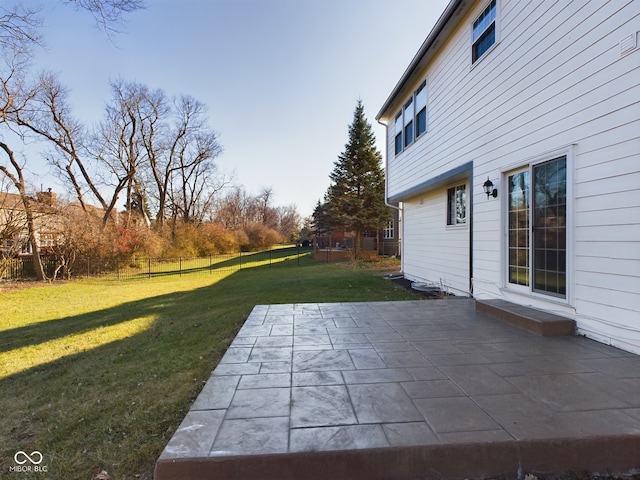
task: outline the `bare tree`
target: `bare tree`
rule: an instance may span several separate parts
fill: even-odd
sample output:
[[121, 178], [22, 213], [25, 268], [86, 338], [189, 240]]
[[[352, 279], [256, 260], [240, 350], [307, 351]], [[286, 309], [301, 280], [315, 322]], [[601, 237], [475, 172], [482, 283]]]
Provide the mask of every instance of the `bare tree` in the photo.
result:
[[8, 193], [9, 187], [3, 177], [0, 181], [0, 279], [3, 278], [13, 257], [19, 253], [21, 246], [21, 239], [22, 235], [27, 229], [25, 216], [20, 214], [22, 202], [19, 196]]
[[0, 7], [0, 47], [3, 52], [21, 52], [26, 55], [34, 45], [41, 45], [41, 37], [39, 32], [42, 22], [37, 9], [29, 8], [22, 5], [16, 5], [10, 10]]
[[205, 215], [210, 211], [214, 197], [226, 184], [226, 180], [218, 175], [216, 167], [212, 160], [217, 154], [219, 147], [214, 135], [197, 135], [190, 143], [182, 146], [177, 157], [178, 170], [171, 183], [171, 190], [170, 194], [174, 219], [186, 222], [201, 223], [204, 219]]
[[166, 104], [164, 96], [158, 92], [150, 97], [149, 107], [153, 109], [155, 121], [143, 124], [143, 142], [147, 151], [150, 174], [155, 185], [154, 196], [157, 203], [156, 221], [160, 226], [165, 222], [170, 206], [172, 219], [188, 222], [193, 221], [201, 222], [210, 207], [212, 198], [228, 182], [224, 177], [218, 175], [214, 162], [223, 149], [217, 139], [217, 134], [208, 127], [205, 104], [189, 96], [182, 96], [172, 102], [171, 106]]
[[105, 112], [105, 118], [99, 125], [94, 135], [92, 142], [95, 157], [104, 173], [104, 183], [110, 187], [112, 194], [105, 211], [102, 224], [105, 224], [116, 208], [120, 194], [125, 193], [125, 206], [127, 213], [127, 223], [131, 219], [131, 215], [135, 208], [131, 208], [134, 195], [138, 198], [142, 197], [141, 186], [142, 182], [136, 176], [146, 158], [146, 154], [141, 141], [141, 124], [147, 120], [140, 114], [145, 110], [140, 106], [145, 100], [144, 87], [138, 84], [119, 81], [112, 84], [113, 92], [113, 99], [107, 106]]
[[[11, 133], [21, 137], [21, 132], [16, 128], [15, 119], [18, 113], [28, 108], [33, 99], [38, 94], [38, 86], [31, 86], [27, 80], [28, 50], [20, 49], [24, 44], [17, 40], [17, 44], [9, 42], [11, 48], [3, 48], [0, 67], [0, 126], [5, 129], [7, 134]], [[11, 147], [4, 140], [0, 142], [0, 148], [4, 154], [0, 161], [0, 170], [16, 189], [21, 198], [26, 218], [28, 233], [28, 241], [31, 247], [35, 272], [37, 280], [44, 280], [45, 276], [40, 257], [35, 228], [34, 217], [31, 201], [28, 194], [24, 170], [24, 161], [19, 160]]]
[[298, 233], [301, 227], [302, 221], [300, 214], [299, 214], [295, 205], [291, 205], [289, 206], [276, 208], [276, 212], [278, 216], [278, 231], [282, 236], [284, 238], [288, 240], [293, 240]]
[[23, 170], [23, 165], [18, 162], [13, 151], [9, 147], [6, 143], [0, 141], [0, 148], [6, 155], [11, 165], [14, 169], [15, 173], [9, 170], [6, 165], [0, 165], [0, 169], [11, 182], [18, 191], [23, 203], [28, 233], [28, 242], [31, 248], [36, 278], [43, 281], [46, 278], [40, 257], [40, 251], [36, 235], [35, 217], [31, 202], [26, 190], [26, 185]]
[[88, 164], [87, 153], [85, 147], [86, 135], [84, 127], [72, 116], [68, 100], [68, 92], [59, 82], [55, 75], [46, 73], [39, 76], [39, 86], [37, 95], [33, 99], [29, 108], [16, 113], [15, 123], [40, 139], [44, 139], [53, 147], [53, 151], [48, 155], [48, 160], [60, 173], [64, 179], [70, 183], [76, 197], [83, 210], [87, 210], [87, 194], [92, 195], [92, 200], [97, 202], [106, 210], [108, 205], [90, 172], [91, 168]]
[[66, 3], [73, 5], [79, 10], [83, 10], [89, 12], [93, 17], [98, 27], [102, 29], [108, 35], [115, 32], [119, 32], [118, 25], [122, 25], [124, 21], [124, 15], [144, 8], [144, 0], [66, 0]]
[[[0, 88], [0, 127], [22, 138], [25, 135], [21, 118], [31, 118], [36, 107], [35, 100], [42, 90], [41, 82], [30, 82], [28, 71], [32, 46], [41, 45], [41, 38], [39, 32], [42, 23], [37, 10], [18, 5], [11, 10], [0, 7]], [[34, 214], [26, 186], [24, 171], [25, 167], [24, 162], [19, 161], [14, 151], [4, 138], [0, 143], [4, 161], [0, 166], [0, 170], [11, 182], [21, 197], [27, 221], [28, 235], [32, 249], [36, 278], [42, 280], [46, 279], [42, 265], [35, 231]], [[142, 0], [69, 0], [69, 3], [75, 3], [78, 8], [89, 11], [102, 20], [105, 27], [112, 25], [115, 20], [120, 20], [122, 14], [142, 7]]]
[[219, 223], [229, 230], [238, 230], [245, 226], [246, 222], [246, 213], [250, 203], [250, 199], [245, 190], [241, 187], [236, 187], [231, 189], [228, 193], [215, 202], [213, 220], [217, 223]]

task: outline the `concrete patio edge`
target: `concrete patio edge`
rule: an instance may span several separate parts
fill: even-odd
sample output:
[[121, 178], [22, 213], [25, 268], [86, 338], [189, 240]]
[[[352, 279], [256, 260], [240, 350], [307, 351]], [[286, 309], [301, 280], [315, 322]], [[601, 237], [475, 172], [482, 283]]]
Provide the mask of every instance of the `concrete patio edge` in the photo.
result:
[[259, 305], [255, 307], [156, 463], [155, 480], [243, 480], [344, 479], [354, 480], [483, 479], [524, 479], [528, 473], [543, 479], [584, 478], [584, 474], [609, 476], [640, 475], [640, 357], [578, 336], [542, 336], [501, 321], [477, 309], [474, 300], [441, 300], [424, 301]]
[[550, 439], [546, 440], [436, 445], [371, 449], [255, 455], [240, 461], [238, 457], [181, 458], [160, 460], [156, 466], [156, 478], [182, 480], [199, 480], [217, 478], [232, 480], [248, 479], [277, 480], [344, 478], [393, 479], [422, 479], [515, 478], [522, 478], [523, 472], [544, 476], [554, 476], [585, 471], [604, 474], [637, 474], [640, 455], [640, 435], [621, 435], [584, 438]]

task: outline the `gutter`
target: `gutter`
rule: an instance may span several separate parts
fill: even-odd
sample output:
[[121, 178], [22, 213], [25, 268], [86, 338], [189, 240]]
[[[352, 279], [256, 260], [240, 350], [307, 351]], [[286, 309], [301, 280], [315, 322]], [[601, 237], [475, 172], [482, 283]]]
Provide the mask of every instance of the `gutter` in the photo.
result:
[[376, 116], [376, 120], [379, 120], [391, 106], [396, 97], [400, 94], [410, 78], [417, 72], [424, 58], [430, 50], [437, 42], [438, 37], [442, 34], [458, 10], [460, 6], [464, 5], [469, 0], [451, 0], [418, 51], [389, 96]]
[[[404, 229], [404, 222], [400, 221], [402, 220], [403, 208], [401, 207], [390, 204], [388, 200], [388, 164], [389, 160], [388, 137], [388, 125], [376, 118], [377, 123], [385, 128], [385, 190], [384, 201], [386, 206], [396, 210], [399, 212], [399, 223], [398, 227]], [[404, 255], [402, 253], [402, 246], [401, 239], [405, 236], [400, 234], [400, 230], [398, 230], [398, 251], [401, 261], [401, 272], [404, 270], [402, 269]], [[399, 203], [403, 206], [403, 201]]]
[[397, 210], [401, 212], [402, 208], [398, 206], [393, 205], [388, 202], [388, 164], [389, 160], [388, 151], [388, 137], [387, 124], [386, 124], [378, 119], [380, 118], [376, 118], [377, 123], [385, 128], [385, 195], [384, 199], [385, 205], [389, 207]]

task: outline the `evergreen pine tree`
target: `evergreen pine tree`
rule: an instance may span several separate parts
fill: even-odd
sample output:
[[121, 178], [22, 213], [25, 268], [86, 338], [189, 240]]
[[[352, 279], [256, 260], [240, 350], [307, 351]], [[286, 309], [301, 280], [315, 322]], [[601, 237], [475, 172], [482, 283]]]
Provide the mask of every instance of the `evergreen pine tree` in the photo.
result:
[[354, 113], [353, 121], [348, 130], [348, 141], [343, 152], [339, 156], [330, 175], [331, 184], [325, 197], [324, 214], [329, 217], [332, 226], [355, 232], [354, 252], [357, 259], [362, 235], [367, 231], [376, 231], [384, 227], [390, 216], [389, 209], [385, 204], [385, 181], [382, 166], [382, 154], [376, 149], [374, 133], [364, 114], [364, 107], [362, 101], [358, 100]]

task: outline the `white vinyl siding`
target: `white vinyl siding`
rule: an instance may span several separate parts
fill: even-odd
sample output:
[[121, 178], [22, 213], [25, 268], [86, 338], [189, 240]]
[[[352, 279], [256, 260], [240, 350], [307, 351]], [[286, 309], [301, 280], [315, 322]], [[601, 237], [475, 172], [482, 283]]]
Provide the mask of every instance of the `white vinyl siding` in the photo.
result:
[[[610, 2], [575, 2], [500, 0], [500, 47], [470, 68], [469, 28], [488, 3], [478, 1], [436, 56], [418, 78], [426, 78], [429, 95], [429, 134], [417, 138], [411, 148], [388, 162], [388, 197], [402, 200], [403, 192], [414, 192], [418, 186], [459, 166], [473, 161], [473, 197], [467, 197], [473, 204], [473, 285], [476, 298], [504, 298], [575, 316], [579, 332], [640, 353], [640, 83], [640, 48], [621, 55], [619, 42], [632, 32], [640, 36], [640, 2], [629, 0]], [[488, 175], [493, 179], [536, 161], [550, 152], [571, 146], [573, 153], [571, 184], [573, 228], [568, 239], [570, 285], [566, 301], [545, 299], [538, 296], [523, 298], [505, 293], [504, 228], [505, 185], [496, 184], [499, 197], [487, 199], [481, 188]], [[429, 212], [417, 208], [406, 218], [403, 262], [416, 275], [426, 275], [439, 259], [425, 260], [431, 244], [410, 245], [418, 238], [410, 221], [425, 223]], [[610, 265], [624, 265], [619, 272]], [[438, 212], [447, 211], [443, 203]], [[407, 89], [414, 91], [418, 84]]]
[[413, 280], [431, 282], [442, 286], [452, 293], [459, 295], [469, 295], [469, 228], [447, 228], [445, 217], [447, 206], [447, 188], [441, 188], [404, 204], [403, 217], [404, 228], [403, 235], [403, 256], [404, 260], [403, 269], [405, 275]]

